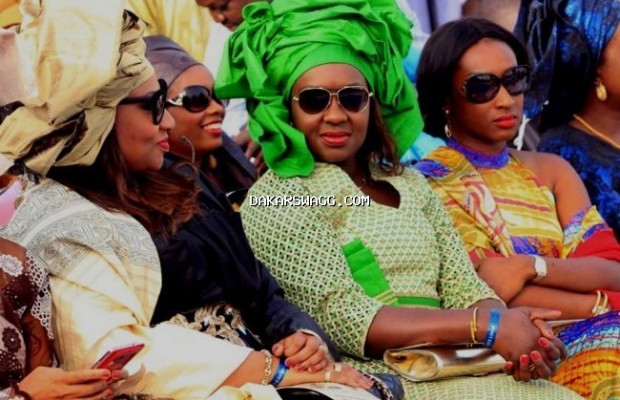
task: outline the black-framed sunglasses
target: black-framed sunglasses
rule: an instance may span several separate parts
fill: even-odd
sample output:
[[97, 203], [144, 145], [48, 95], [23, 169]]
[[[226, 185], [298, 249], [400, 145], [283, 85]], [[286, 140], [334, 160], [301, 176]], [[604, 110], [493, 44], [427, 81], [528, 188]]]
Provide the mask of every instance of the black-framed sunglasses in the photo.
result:
[[301, 109], [308, 114], [318, 114], [326, 110], [331, 104], [332, 98], [336, 97], [338, 103], [346, 112], [356, 113], [365, 110], [368, 106], [373, 93], [363, 86], [345, 86], [335, 91], [331, 91], [325, 88], [319, 87], [314, 87], [302, 89], [297, 96], [292, 96], [292, 101], [297, 101]]
[[140, 104], [142, 109], [151, 111], [153, 124], [158, 126], [161, 122], [164, 114], [168, 87], [166, 82], [162, 79], [159, 79], [158, 82], [160, 86], [160, 89], [150, 95], [123, 99], [118, 105], [135, 104]]
[[223, 101], [217, 98], [213, 92], [207, 87], [199, 85], [193, 85], [185, 88], [175, 97], [167, 100], [166, 105], [180, 106], [193, 113], [201, 112], [207, 109], [213, 100], [226, 108], [228, 101]]
[[475, 104], [480, 104], [488, 102], [494, 99], [500, 91], [500, 85], [504, 86], [508, 93], [513, 96], [522, 94], [529, 88], [530, 80], [530, 67], [526, 65], [518, 65], [507, 70], [501, 78], [493, 74], [489, 73], [476, 74], [467, 78], [462, 88], [468, 101]]

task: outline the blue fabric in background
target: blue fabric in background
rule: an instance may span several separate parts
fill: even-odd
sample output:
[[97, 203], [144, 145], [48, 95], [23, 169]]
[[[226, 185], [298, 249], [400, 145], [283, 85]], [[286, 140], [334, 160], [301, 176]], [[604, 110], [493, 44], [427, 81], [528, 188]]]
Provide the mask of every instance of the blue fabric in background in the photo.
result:
[[[421, 159], [432, 150], [445, 145], [445, 140], [431, 136], [422, 131], [416, 140], [403, 156], [400, 161], [404, 164], [411, 166], [417, 161]], [[414, 41], [410, 48], [409, 52], [404, 61], [404, 65], [405, 71], [412, 84], [415, 84], [416, 74], [418, 63], [426, 37], [414, 37]]]
[[437, 148], [445, 145], [445, 141], [442, 139], [434, 137], [422, 131], [414, 143], [401, 158], [401, 162], [407, 166], [411, 166], [428, 154], [428, 153]]
[[538, 148], [539, 151], [556, 154], [568, 161], [577, 172], [583, 181], [592, 202], [597, 208], [603, 218], [614, 232], [616, 236], [620, 241], [620, 151], [594, 137], [568, 125], [551, 128], [543, 136]]

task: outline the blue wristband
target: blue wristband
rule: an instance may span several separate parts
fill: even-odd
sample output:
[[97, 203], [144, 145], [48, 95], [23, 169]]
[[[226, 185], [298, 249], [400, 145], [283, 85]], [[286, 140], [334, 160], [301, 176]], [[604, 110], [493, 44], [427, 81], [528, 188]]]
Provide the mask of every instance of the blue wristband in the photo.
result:
[[277, 387], [281, 383], [285, 376], [285, 375], [289, 368], [285, 363], [284, 358], [281, 358], [275, 373], [270, 383], [271, 386]]
[[492, 348], [495, 343], [497, 337], [499, 326], [500, 319], [501, 315], [500, 311], [496, 309], [492, 309], [490, 312], [490, 318], [487, 331], [484, 342], [484, 346], [488, 348]]

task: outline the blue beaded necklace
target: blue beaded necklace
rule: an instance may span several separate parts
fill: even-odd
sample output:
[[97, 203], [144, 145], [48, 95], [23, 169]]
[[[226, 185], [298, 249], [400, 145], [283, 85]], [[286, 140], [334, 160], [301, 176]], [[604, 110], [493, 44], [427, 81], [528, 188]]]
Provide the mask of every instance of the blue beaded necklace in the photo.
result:
[[495, 169], [499, 169], [505, 167], [509, 161], [509, 152], [506, 146], [500, 153], [493, 155], [487, 155], [466, 147], [462, 145], [452, 138], [447, 139], [447, 145], [451, 148], [463, 154], [468, 161], [476, 168]]

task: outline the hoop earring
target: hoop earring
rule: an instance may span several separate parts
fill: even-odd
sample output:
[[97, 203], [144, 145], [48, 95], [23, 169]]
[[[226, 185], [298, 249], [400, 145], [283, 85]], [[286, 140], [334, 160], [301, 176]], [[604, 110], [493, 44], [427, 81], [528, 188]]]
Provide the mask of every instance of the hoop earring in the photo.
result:
[[449, 139], [452, 137], [452, 133], [449, 115], [450, 113], [448, 109], [446, 108], [444, 111], [446, 120], [446, 124], [444, 126], [444, 132], [445, 136]]
[[597, 97], [601, 102], [605, 102], [607, 98], [607, 93], [605, 85], [604, 85], [600, 79], [601, 78], [597, 78], [594, 83], [595, 83], [595, 88]]
[[193, 144], [187, 136], [183, 135], [181, 138], [182, 141], [186, 142], [186, 144], [190, 147], [191, 153], [191, 163], [194, 164], [195, 162], [195, 157], [196, 153], [195, 152], [195, 148]]

